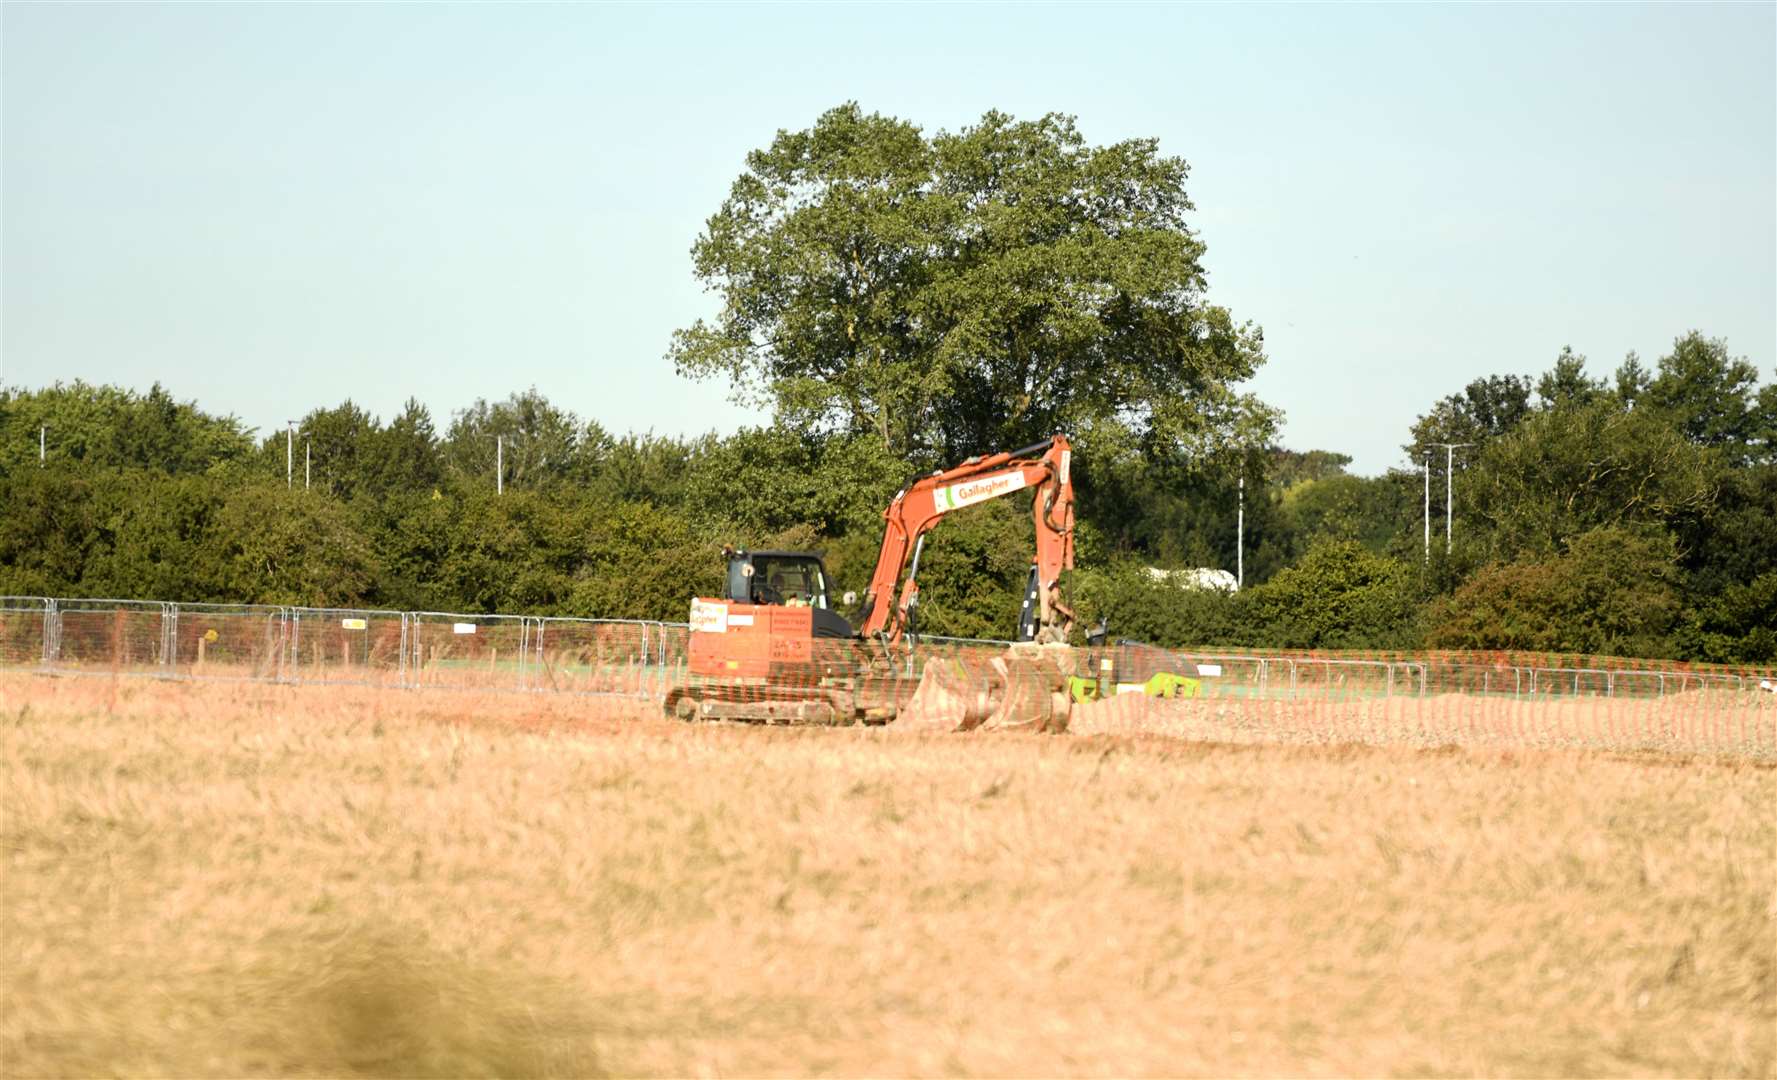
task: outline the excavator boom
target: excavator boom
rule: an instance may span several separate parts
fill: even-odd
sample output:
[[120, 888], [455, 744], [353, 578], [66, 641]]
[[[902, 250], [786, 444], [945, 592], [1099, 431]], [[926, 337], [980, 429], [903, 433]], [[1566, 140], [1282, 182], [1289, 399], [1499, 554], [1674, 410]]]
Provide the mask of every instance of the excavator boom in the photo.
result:
[[[1070, 473], [1071, 446], [1065, 436], [1058, 436], [1019, 450], [974, 458], [954, 468], [920, 478], [897, 495], [884, 512], [884, 539], [865, 600], [860, 635], [897, 640], [906, 629], [909, 611], [916, 602], [918, 558], [921, 540], [945, 515], [958, 509], [1034, 487], [1033, 512], [1036, 529], [1036, 572], [1041, 621], [1045, 626], [1054, 621], [1048, 597], [1062, 570], [1073, 568], [1073, 495]], [[909, 570], [899, 603], [894, 599], [903, 570]]]

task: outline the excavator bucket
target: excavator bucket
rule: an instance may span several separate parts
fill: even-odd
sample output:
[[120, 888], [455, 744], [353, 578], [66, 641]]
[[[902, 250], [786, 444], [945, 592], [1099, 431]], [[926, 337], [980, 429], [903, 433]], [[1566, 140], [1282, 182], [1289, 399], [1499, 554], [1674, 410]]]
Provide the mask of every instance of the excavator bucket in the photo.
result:
[[1071, 668], [1069, 651], [1065, 645], [1015, 645], [991, 662], [1002, 689], [997, 706], [981, 725], [985, 730], [1026, 730], [1038, 732], [1059, 733], [1066, 731], [1071, 706], [1066, 677]]
[[958, 655], [931, 658], [925, 664], [921, 680], [913, 695], [901, 709], [895, 727], [937, 731], [963, 731], [979, 726], [995, 707], [994, 678], [988, 670]]
[[1071, 703], [1067, 693], [1065, 646], [1014, 645], [1002, 654], [984, 660], [961, 656], [933, 658], [926, 663], [920, 684], [901, 711], [896, 726], [938, 731], [1001, 730], [1065, 732]]

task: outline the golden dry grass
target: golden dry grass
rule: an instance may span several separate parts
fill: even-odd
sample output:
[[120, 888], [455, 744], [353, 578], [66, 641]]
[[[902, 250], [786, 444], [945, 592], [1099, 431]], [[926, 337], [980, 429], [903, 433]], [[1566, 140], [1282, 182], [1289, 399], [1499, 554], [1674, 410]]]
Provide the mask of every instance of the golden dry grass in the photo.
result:
[[0, 1068], [7, 1076], [787, 1074], [1104, 1075], [1771, 1075], [1777, 1068], [1777, 771], [1742, 757], [1524, 749], [1207, 742], [1147, 733], [1059, 737], [685, 726], [593, 711], [586, 699], [0, 675], [0, 850], [3, 872]]

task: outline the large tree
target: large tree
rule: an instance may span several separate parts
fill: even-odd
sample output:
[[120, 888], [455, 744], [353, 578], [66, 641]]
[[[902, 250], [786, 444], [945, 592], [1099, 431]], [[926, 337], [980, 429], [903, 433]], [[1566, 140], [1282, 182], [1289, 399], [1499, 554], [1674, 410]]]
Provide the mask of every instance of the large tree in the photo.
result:
[[1673, 351], [1659, 360], [1658, 375], [1650, 383], [1642, 400], [1650, 407], [1666, 412], [1686, 438], [1697, 444], [1721, 448], [1732, 464], [1771, 459], [1777, 435], [1777, 392], [1770, 386], [1758, 388], [1758, 369], [1747, 360], [1730, 356], [1725, 340], [1708, 338], [1693, 330], [1675, 341]]
[[1507, 434], [1531, 413], [1532, 383], [1527, 377], [1512, 375], [1494, 375], [1471, 380], [1460, 393], [1447, 396], [1434, 404], [1431, 410], [1419, 417], [1411, 428], [1411, 440], [1402, 447], [1415, 463], [1422, 461], [1431, 448], [1443, 443], [1480, 445]]
[[913, 124], [846, 104], [755, 152], [692, 250], [697, 277], [722, 298], [720, 314], [676, 333], [669, 355], [681, 373], [698, 378], [727, 376], [742, 395], [772, 407], [784, 423], [804, 430], [874, 434], [896, 458], [949, 458], [1025, 444], [1062, 429], [1080, 433], [1105, 425], [1127, 426], [1152, 446], [1201, 450], [1237, 442], [1256, 446], [1271, 432], [1272, 412], [1234, 388], [1263, 362], [1261, 332], [1207, 301], [1203, 243], [1187, 225], [1186, 164], [1147, 138], [1091, 147], [1066, 115], [1023, 121], [991, 111], [973, 126], [929, 136]]
[[1483, 525], [1492, 558], [1551, 555], [1578, 534], [1606, 525], [1650, 525], [1669, 529], [1712, 512], [1722, 477], [1719, 451], [1688, 442], [1662, 415], [1645, 408], [1626, 410], [1614, 398], [1600, 397], [1585, 404], [1547, 409], [1533, 414], [1509, 434], [1484, 445], [1469, 483], [1469, 497], [1457, 507], [1470, 524]]

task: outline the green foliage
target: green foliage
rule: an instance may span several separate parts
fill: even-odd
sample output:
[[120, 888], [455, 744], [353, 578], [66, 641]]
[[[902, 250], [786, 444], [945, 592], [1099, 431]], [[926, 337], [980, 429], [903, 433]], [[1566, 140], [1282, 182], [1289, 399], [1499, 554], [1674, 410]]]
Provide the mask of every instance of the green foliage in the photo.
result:
[[1412, 516], [1413, 491], [1392, 478], [1368, 478], [1339, 474], [1305, 481], [1282, 492], [1282, 507], [1290, 536], [1304, 540], [1308, 538], [1356, 541], [1372, 552], [1385, 553], [1399, 531], [1399, 522]]
[[589, 458], [610, 438], [595, 424], [584, 424], [571, 412], [554, 406], [534, 388], [492, 405], [482, 399], [455, 415], [439, 449], [446, 467], [459, 481], [471, 482], [492, 481], [501, 467], [508, 488], [541, 487], [587, 477]]
[[1670, 655], [1668, 636], [1680, 616], [1681, 600], [1675, 547], [1670, 536], [1660, 532], [1608, 524], [1577, 535], [1558, 555], [1490, 566], [1431, 609], [1428, 644], [1441, 648], [1500, 649], [1654, 657]]
[[1035, 546], [1035, 529], [1027, 499], [1000, 499], [954, 511], [926, 535], [917, 580], [920, 588], [919, 627], [922, 632], [947, 636], [1002, 639], [1013, 638]]
[[340, 502], [312, 497], [279, 484], [262, 482], [231, 490], [216, 514], [216, 538], [211, 546], [222, 562], [214, 599], [242, 602], [312, 606], [348, 606], [360, 601], [369, 589], [376, 559], [371, 545]]
[[60, 464], [42, 469], [28, 468], [0, 475], [0, 589], [0, 594], [44, 596], [93, 592], [85, 579], [86, 567], [104, 562], [111, 548], [103, 533], [104, 505], [116, 498], [121, 485], [114, 474], [87, 475]]
[[1706, 599], [1677, 634], [1682, 654], [1710, 662], [1771, 664], [1777, 661], [1777, 571], [1769, 571], [1746, 583], [1731, 583], [1717, 595]]
[[1600, 397], [1576, 406], [1551, 408], [1527, 418], [1510, 434], [1487, 444], [1470, 480], [1465, 517], [1486, 529], [1495, 558], [1510, 559], [1522, 553], [1549, 555], [1559, 550], [1564, 540], [1603, 525], [1645, 523], [1664, 526], [1688, 516], [1709, 513], [1722, 478], [1718, 452], [1691, 443], [1652, 410], [1625, 410], [1613, 399]]
[[824, 536], [879, 529], [883, 510], [908, 478], [907, 464], [891, 459], [880, 441], [867, 437], [836, 437], [823, 441], [781, 427], [744, 429], [725, 440], [706, 440], [687, 479], [685, 502], [701, 509], [705, 519], [734, 531], [736, 542], [755, 543], [760, 535], [807, 523]]
[[1608, 391], [1605, 384], [1586, 375], [1584, 371], [1587, 358], [1574, 352], [1570, 346], [1565, 346], [1558, 357], [1554, 368], [1540, 378], [1537, 385], [1537, 394], [1543, 408], [1569, 408], [1585, 405], [1604, 397]]
[[145, 396], [119, 387], [94, 386], [78, 380], [34, 391], [0, 388], [0, 475], [38, 466], [40, 427], [47, 460], [60, 464], [75, 462], [90, 468], [143, 468], [189, 474], [244, 461], [252, 454], [252, 440], [236, 418], [204, 415], [192, 402], [179, 403], [157, 382]]
[[1252, 627], [1240, 623], [1239, 595], [1212, 589], [1194, 589], [1154, 575], [1138, 560], [1122, 559], [1108, 566], [1083, 568], [1072, 576], [1071, 585], [1078, 621], [1075, 632], [1076, 642], [1083, 642], [1085, 633], [1103, 622], [1112, 640], [1136, 640], [1167, 647], [1250, 644]]
[[600, 511], [592, 524], [587, 551], [576, 572], [575, 584], [567, 602], [568, 613], [588, 617], [685, 621], [692, 596], [714, 596], [720, 588], [724, 566], [717, 546], [700, 540], [684, 517], [640, 503], [625, 503]]
[[1698, 445], [1720, 448], [1736, 464], [1751, 460], [1772, 461], [1773, 440], [1777, 437], [1777, 416], [1769, 386], [1764, 393], [1757, 392], [1758, 375], [1755, 367], [1743, 359], [1730, 358], [1725, 340], [1705, 338], [1700, 332], [1693, 331], [1675, 340], [1673, 352], [1659, 360], [1658, 374], [1647, 387], [1642, 399], [1648, 407], [1662, 412], [1686, 439]]
[[1531, 384], [1527, 378], [1513, 375], [1484, 377], [1471, 381], [1462, 392], [1442, 399], [1416, 421], [1411, 430], [1411, 439], [1403, 448], [1415, 463], [1423, 461], [1431, 448], [1441, 444], [1467, 444], [1482, 445], [1511, 431], [1531, 412]]
[[1777, 463], [1726, 471], [1714, 506], [1707, 515], [1699, 514], [1680, 519], [1677, 530], [1684, 565], [1690, 573], [1693, 592], [1712, 596], [1733, 583], [1745, 583], [1777, 568]]
[[935, 463], [1028, 444], [1050, 434], [1123, 418], [1163, 445], [1201, 447], [1229, 440], [1260, 444], [1272, 429], [1272, 411], [1231, 389], [1264, 362], [1260, 331], [1204, 300], [1203, 246], [1186, 225], [1185, 162], [1160, 155], [1153, 139], [1090, 147], [1068, 117], [1052, 114], [1027, 123], [990, 111], [976, 125], [927, 137], [917, 126], [847, 105], [827, 111], [810, 130], [779, 133], [770, 146], [747, 155], [747, 167], [692, 249], [697, 277], [724, 298], [721, 314], [676, 333], [670, 356], [684, 375], [728, 378], [796, 430], [874, 435], [895, 459]]
[[1396, 559], [1374, 554], [1355, 541], [1318, 541], [1312, 545], [1299, 563], [1241, 596], [1240, 613], [1254, 625], [1261, 644], [1301, 649], [1408, 648], [1418, 645], [1418, 598], [1412, 569]]
[[[1443, 553], [1441, 469], [1433, 471], [1433, 557], [1421, 567], [1423, 478], [1417, 471], [1356, 478], [1341, 454], [1268, 448], [1204, 455], [1163, 442], [1138, 419], [1090, 418], [1074, 431], [1079, 569], [1065, 581], [1081, 635], [1102, 617], [1114, 636], [1196, 648], [1394, 648], [1415, 645], [1423, 625], [1440, 646], [1618, 652], [1748, 664], [1777, 660], [1777, 462], [1768, 461], [1777, 386], [1762, 386], [1722, 343], [1688, 334], [1652, 375], [1630, 357], [1609, 387], [1588, 378], [1571, 349], [1535, 384], [1512, 376], [1481, 379], [1434, 407], [1415, 430], [1483, 443], [1458, 460], [1455, 552]], [[145, 395], [79, 383], [34, 392], [0, 391], [0, 593], [350, 606], [682, 620], [690, 596], [718, 590], [722, 543], [824, 551], [838, 592], [864, 592], [880, 546], [882, 508], [923, 464], [902, 459], [873, 431], [830, 433], [786, 422], [690, 440], [604, 432], [531, 391], [459, 412], [444, 439], [416, 401], [386, 424], [349, 401], [307, 414], [295, 440], [298, 473], [305, 441], [313, 449], [314, 489], [285, 487], [285, 434], [276, 432], [256, 450], [233, 418], [214, 418], [156, 388]], [[1034, 540], [1026, 498], [994, 501], [948, 517], [930, 536], [921, 561], [921, 626], [927, 633], [1003, 639], [1013, 634]], [[1245, 477], [1244, 592], [1186, 589], [1147, 568], [1235, 568], [1240, 477]], [[509, 434], [506, 495], [494, 493], [491, 433]], [[52, 428], [50, 461], [35, 464], [35, 423]]]

